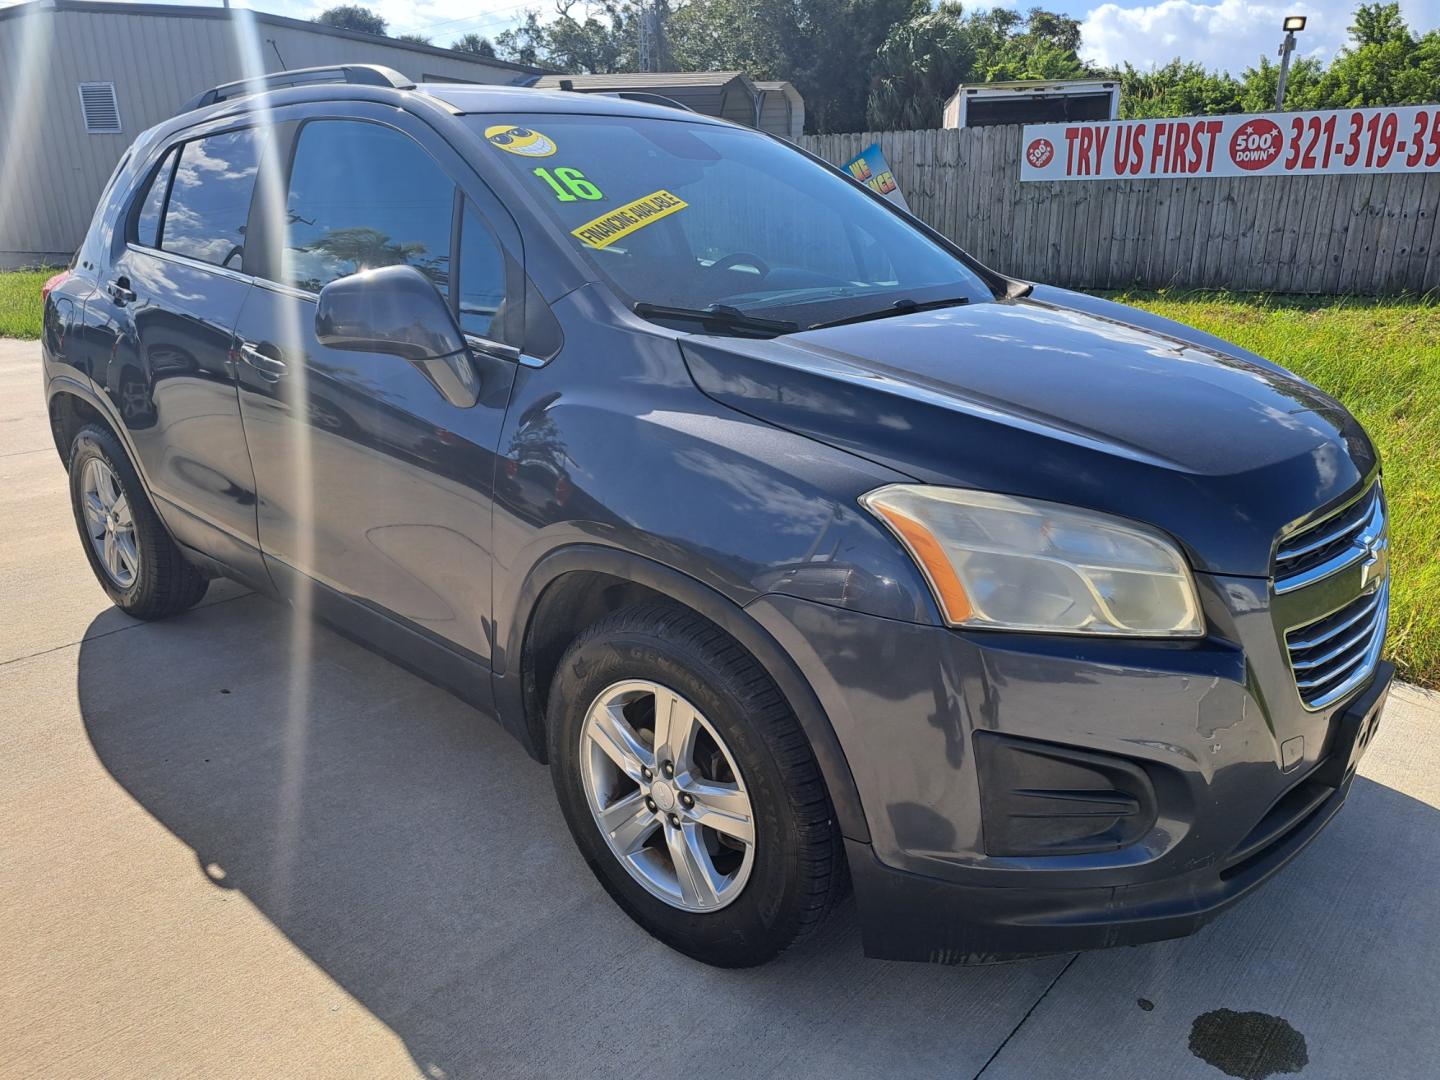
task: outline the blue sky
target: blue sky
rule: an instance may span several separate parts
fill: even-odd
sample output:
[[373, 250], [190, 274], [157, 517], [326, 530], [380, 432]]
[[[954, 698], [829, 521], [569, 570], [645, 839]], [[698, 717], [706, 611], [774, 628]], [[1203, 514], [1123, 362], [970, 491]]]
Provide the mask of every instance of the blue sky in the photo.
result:
[[[1105, 65], [1128, 61], [1138, 66], [1149, 66], [1178, 56], [1239, 73], [1264, 53], [1273, 55], [1283, 33], [1278, 29], [1285, 14], [1306, 14], [1311, 21], [1300, 39], [1298, 54], [1328, 58], [1344, 44], [1351, 13], [1359, 0], [1169, 0], [1117, 0], [1103, 3], [1086, 0], [987, 0], [982, 6], [1003, 4], [1023, 10], [1038, 3], [1081, 19], [1083, 28], [1082, 56]], [[526, 10], [553, 11], [550, 0], [362, 0], [388, 20], [391, 32], [420, 32], [440, 46], [469, 31], [492, 37], [521, 20]], [[304, 19], [341, 0], [232, 0], [239, 4]], [[1440, 0], [1400, 0], [1413, 29], [1429, 30], [1440, 24]]]

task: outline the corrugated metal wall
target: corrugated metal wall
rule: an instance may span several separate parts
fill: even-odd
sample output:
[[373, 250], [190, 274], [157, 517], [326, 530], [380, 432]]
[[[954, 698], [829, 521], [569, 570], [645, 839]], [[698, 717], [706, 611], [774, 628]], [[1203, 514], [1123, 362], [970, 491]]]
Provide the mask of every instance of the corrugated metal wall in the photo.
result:
[[799, 144], [833, 163], [842, 164], [878, 141], [914, 214], [990, 266], [1021, 278], [1075, 288], [1173, 287], [1224, 288], [1281, 292], [1376, 295], [1440, 290], [1440, 173], [1019, 182], [1020, 126], [998, 127], [804, 136]]
[[792, 140], [801, 133], [795, 130], [793, 111], [790, 101], [783, 92], [776, 90], [765, 91], [761, 113], [760, 129]]
[[[425, 75], [474, 82], [509, 83], [524, 79], [524, 72], [417, 50], [248, 19], [246, 12], [219, 10], [211, 17], [32, 9], [0, 19], [0, 256], [0, 267], [66, 260], [82, 240], [101, 189], [123, 152], [142, 130], [173, 115], [181, 104], [207, 87], [241, 78], [247, 38], [267, 70], [301, 67], [347, 62], [386, 64], [419, 81]], [[124, 130], [122, 134], [86, 134], [77, 87], [79, 82], [114, 82]]]

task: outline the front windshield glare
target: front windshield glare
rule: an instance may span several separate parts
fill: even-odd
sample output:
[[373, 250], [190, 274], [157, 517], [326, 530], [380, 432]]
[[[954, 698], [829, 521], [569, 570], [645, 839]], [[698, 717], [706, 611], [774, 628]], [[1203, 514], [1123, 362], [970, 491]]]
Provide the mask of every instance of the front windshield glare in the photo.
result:
[[472, 116], [498, 163], [516, 173], [563, 233], [627, 302], [690, 309], [722, 308], [806, 326], [881, 310], [899, 302], [976, 301], [992, 298], [988, 288], [962, 262], [852, 184], [770, 138], [751, 131], [687, 121], [559, 114]]

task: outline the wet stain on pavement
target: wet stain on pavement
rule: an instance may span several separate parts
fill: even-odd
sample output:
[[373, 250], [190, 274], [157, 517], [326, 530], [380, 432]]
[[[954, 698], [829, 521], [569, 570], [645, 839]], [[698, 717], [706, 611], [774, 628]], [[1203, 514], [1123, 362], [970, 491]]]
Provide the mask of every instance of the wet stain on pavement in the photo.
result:
[[1201, 1015], [1193, 1021], [1189, 1042], [1192, 1054], [1228, 1075], [1243, 1080], [1263, 1080], [1279, 1073], [1298, 1073], [1309, 1063], [1305, 1037], [1282, 1018], [1259, 1012], [1237, 1012], [1221, 1008]]

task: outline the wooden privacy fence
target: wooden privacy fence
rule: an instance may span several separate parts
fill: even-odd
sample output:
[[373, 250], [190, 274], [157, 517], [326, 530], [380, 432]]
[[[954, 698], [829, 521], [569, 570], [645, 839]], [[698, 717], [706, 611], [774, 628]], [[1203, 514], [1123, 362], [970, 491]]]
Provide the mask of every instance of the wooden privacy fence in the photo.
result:
[[1022, 127], [1005, 127], [803, 136], [802, 147], [840, 166], [874, 142], [880, 144], [913, 213], [987, 264], [1013, 276], [1074, 288], [1179, 287], [1373, 295], [1440, 290], [1440, 173], [1034, 182], [1019, 181]]

